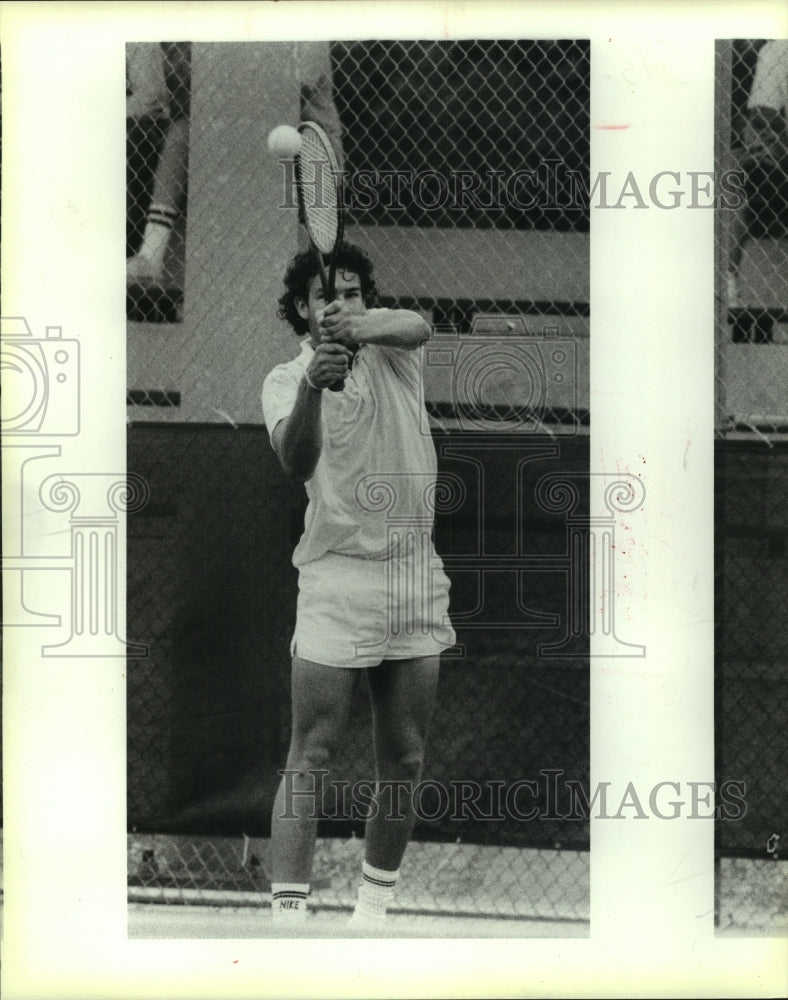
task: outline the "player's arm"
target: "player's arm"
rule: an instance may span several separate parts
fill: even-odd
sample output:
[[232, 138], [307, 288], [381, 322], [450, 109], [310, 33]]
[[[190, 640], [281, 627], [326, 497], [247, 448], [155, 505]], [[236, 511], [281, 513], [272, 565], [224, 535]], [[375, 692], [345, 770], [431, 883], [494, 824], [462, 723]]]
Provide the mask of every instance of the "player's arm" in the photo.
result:
[[321, 333], [327, 342], [338, 341], [347, 343], [375, 345], [410, 350], [416, 349], [430, 337], [430, 327], [417, 313], [404, 309], [374, 309], [360, 315], [347, 310], [338, 300], [327, 305], [320, 322]]
[[278, 422], [272, 434], [271, 442], [285, 473], [296, 480], [304, 482], [311, 478], [319, 460], [322, 449], [322, 427], [321, 423], [322, 393], [328, 386], [347, 376], [349, 351], [341, 344], [322, 344], [317, 347], [305, 377], [300, 381], [294, 406], [288, 417]]

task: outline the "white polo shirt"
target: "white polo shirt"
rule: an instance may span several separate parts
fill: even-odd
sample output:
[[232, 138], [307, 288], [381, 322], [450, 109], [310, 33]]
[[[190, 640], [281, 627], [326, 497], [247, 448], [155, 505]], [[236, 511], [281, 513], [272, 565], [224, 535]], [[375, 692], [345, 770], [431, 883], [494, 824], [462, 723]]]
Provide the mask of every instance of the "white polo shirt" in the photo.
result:
[[[387, 559], [406, 534], [416, 532], [421, 536], [432, 531], [437, 460], [420, 394], [422, 348], [411, 351], [365, 344], [359, 349], [342, 392], [323, 391], [321, 413], [323, 441], [321, 455], [312, 478], [305, 484], [309, 501], [303, 535], [294, 551], [293, 564], [299, 567], [330, 552], [372, 559]], [[273, 369], [263, 382], [262, 403], [265, 423], [271, 436], [277, 424], [292, 412], [301, 380], [315, 351], [306, 339], [298, 357]]]
[[770, 40], [765, 43], [759, 51], [751, 92], [748, 101], [748, 108], [766, 107], [783, 113], [784, 119], [788, 119], [788, 40]]

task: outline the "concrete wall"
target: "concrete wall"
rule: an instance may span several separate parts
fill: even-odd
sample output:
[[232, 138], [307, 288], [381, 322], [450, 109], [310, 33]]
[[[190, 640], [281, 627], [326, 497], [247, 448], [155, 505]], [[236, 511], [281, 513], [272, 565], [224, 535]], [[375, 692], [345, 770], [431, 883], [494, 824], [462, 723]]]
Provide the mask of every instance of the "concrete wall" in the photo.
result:
[[266, 135], [275, 124], [298, 121], [298, 78], [293, 43], [241, 44], [197, 44], [193, 47], [188, 209], [183, 323], [175, 325], [134, 324], [128, 335], [128, 388], [178, 389], [183, 396], [180, 410], [134, 409], [133, 419], [188, 421], [259, 421], [259, 394], [263, 371], [290, 355], [293, 343], [274, 315], [283, 269], [297, 245], [297, 213], [282, 209], [282, 167], [266, 153]]

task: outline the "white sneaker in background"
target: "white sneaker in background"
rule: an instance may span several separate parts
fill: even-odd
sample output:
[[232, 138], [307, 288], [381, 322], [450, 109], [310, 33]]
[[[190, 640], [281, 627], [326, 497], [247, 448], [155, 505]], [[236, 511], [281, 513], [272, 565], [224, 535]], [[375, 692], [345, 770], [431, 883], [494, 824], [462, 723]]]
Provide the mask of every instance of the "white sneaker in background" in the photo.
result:
[[161, 282], [164, 276], [164, 265], [141, 254], [136, 254], [127, 260], [127, 283], [133, 283], [138, 282], [143, 284]]

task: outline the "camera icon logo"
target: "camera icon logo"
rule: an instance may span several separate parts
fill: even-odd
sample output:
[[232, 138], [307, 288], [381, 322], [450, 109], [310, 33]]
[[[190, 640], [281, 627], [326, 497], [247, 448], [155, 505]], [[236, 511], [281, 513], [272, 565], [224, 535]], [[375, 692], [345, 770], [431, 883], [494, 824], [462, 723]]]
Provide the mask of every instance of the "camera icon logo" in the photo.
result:
[[71, 436], [79, 433], [80, 411], [79, 368], [79, 344], [77, 340], [63, 338], [61, 327], [47, 327], [45, 339], [34, 338], [26, 320], [21, 317], [5, 317], [0, 319], [0, 364], [3, 380], [3, 400], [0, 428], [4, 435]]
[[454, 329], [437, 327], [424, 353], [423, 393], [427, 411], [455, 419], [462, 430], [487, 432], [504, 429], [525, 432], [536, 432], [546, 424], [560, 422], [566, 428], [572, 429], [578, 405], [577, 367], [577, 345], [573, 338], [559, 335], [556, 327], [546, 327], [537, 335], [529, 333], [522, 316], [476, 313], [468, 335], [461, 335]]

